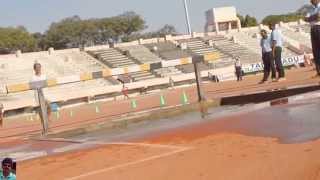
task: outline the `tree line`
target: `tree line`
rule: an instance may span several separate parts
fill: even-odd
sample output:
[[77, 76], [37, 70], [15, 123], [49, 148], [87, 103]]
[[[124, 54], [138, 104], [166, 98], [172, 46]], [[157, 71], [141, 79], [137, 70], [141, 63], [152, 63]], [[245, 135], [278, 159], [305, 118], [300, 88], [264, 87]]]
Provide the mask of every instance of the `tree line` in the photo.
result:
[[[24, 52], [46, 50], [50, 47], [57, 49], [62, 49], [105, 44], [110, 40], [118, 42], [126, 42], [142, 38], [164, 37], [167, 34], [177, 35], [178, 33], [175, 27], [171, 25], [166, 25], [158, 30], [151, 32], [143, 32], [147, 27], [146, 21], [144, 20], [142, 16], [134, 12], [130, 11], [112, 17], [88, 19], [82, 19], [78, 16], [74, 16], [63, 19], [61, 21], [52, 23], [46, 32], [42, 33], [30, 33], [23, 26], [13, 27], [0, 27], [0, 54], [5, 54], [20, 50]], [[266, 17], [262, 20], [262, 24], [266, 24], [283, 21], [284, 22], [295, 21], [303, 17], [310, 7], [304, 6], [296, 12], [282, 15], [271, 15]], [[248, 15], [238, 15], [241, 22], [242, 27], [258, 26], [258, 22], [255, 17]]]
[[52, 23], [46, 32], [42, 33], [30, 33], [23, 26], [16, 27], [0, 28], [0, 54], [4, 54], [11, 53], [17, 50], [25, 52], [46, 50], [50, 47], [57, 49], [62, 49], [79, 47], [93, 45], [100, 45], [108, 43], [109, 40], [120, 42], [125, 42], [141, 38], [163, 37], [166, 34], [176, 34], [177, 32], [174, 26], [170, 25], [166, 25], [158, 30], [153, 32], [142, 33], [147, 27], [145, 20], [139, 15], [134, 12], [126, 12], [124, 13], [113, 17], [90, 19], [82, 19], [78, 16], [74, 16], [63, 19], [61, 21]]

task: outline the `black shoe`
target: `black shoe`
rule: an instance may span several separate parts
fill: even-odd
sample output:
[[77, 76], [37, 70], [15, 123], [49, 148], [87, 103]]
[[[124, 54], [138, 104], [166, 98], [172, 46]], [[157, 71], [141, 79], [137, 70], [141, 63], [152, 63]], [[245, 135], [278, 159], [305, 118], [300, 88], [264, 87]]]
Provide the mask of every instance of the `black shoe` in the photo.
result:
[[265, 80], [263, 80], [258, 83], [260, 84], [264, 84], [268, 81]]

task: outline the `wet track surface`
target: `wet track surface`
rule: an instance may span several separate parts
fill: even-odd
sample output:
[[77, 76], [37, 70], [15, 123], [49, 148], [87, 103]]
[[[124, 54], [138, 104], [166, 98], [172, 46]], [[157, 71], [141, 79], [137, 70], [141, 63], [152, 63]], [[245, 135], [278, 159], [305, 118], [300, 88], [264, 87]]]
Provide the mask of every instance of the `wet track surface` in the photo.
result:
[[251, 104], [244, 106], [226, 106], [208, 109], [203, 109], [198, 112], [190, 112], [173, 118], [163, 119], [150, 119], [136, 123], [121, 122], [117, 128], [113, 129], [101, 129], [96, 131], [69, 137], [58, 137], [62, 140], [41, 139], [43, 140], [31, 139], [22, 140], [12, 144], [1, 143], [0, 147], [0, 155], [13, 157], [18, 160], [23, 160], [76, 150], [89, 148], [98, 146], [104, 143], [121, 142], [149, 141], [166, 140], [170, 141], [172, 138], [176, 138], [190, 140], [221, 133], [235, 133], [245, 135], [263, 137], [269, 137], [278, 139], [280, 143], [289, 144], [302, 143], [314, 140], [320, 137], [320, 98], [312, 98], [307, 100], [300, 100], [290, 104], [265, 107], [260, 104]]
[[261, 109], [255, 105], [237, 106], [231, 106], [208, 109], [205, 114], [198, 112], [187, 113], [181, 116], [169, 119], [149, 120], [133, 124], [125, 124], [117, 129], [110, 131], [102, 130], [70, 138], [74, 140], [95, 140], [112, 142], [113, 141], [146, 140], [166, 135], [179, 134], [183, 136], [193, 131], [202, 132], [193, 135], [195, 139], [198, 136], [204, 136], [216, 133], [236, 133], [253, 136], [257, 136], [277, 138], [282, 143], [301, 143], [316, 139], [320, 137], [320, 99], [314, 99], [305, 101], [299, 101], [293, 104], [274, 106]]

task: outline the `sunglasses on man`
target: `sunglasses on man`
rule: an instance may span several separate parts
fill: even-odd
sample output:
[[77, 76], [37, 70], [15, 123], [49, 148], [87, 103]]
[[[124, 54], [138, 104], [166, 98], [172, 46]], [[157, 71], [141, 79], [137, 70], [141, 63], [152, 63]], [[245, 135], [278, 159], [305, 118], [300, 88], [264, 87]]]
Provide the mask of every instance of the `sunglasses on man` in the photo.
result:
[[10, 164], [3, 164], [2, 167], [11, 168], [13, 166]]

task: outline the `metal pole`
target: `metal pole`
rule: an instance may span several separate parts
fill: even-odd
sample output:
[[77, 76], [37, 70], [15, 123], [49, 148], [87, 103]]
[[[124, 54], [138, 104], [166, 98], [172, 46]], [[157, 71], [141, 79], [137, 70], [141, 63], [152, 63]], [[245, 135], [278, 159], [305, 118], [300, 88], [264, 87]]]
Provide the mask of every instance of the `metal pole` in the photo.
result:
[[191, 35], [192, 33], [192, 32], [189, 16], [188, 7], [187, 0], [184, 0], [184, 5], [185, 11], [186, 21], [188, 30], [188, 34]]
[[41, 119], [41, 121], [43, 128], [43, 135], [46, 135], [48, 132], [49, 127], [48, 122], [48, 115], [46, 102], [43, 94], [42, 88], [37, 88], [36, 90], [37, 92], [39, 104], [40, 110], [39, 114]]

